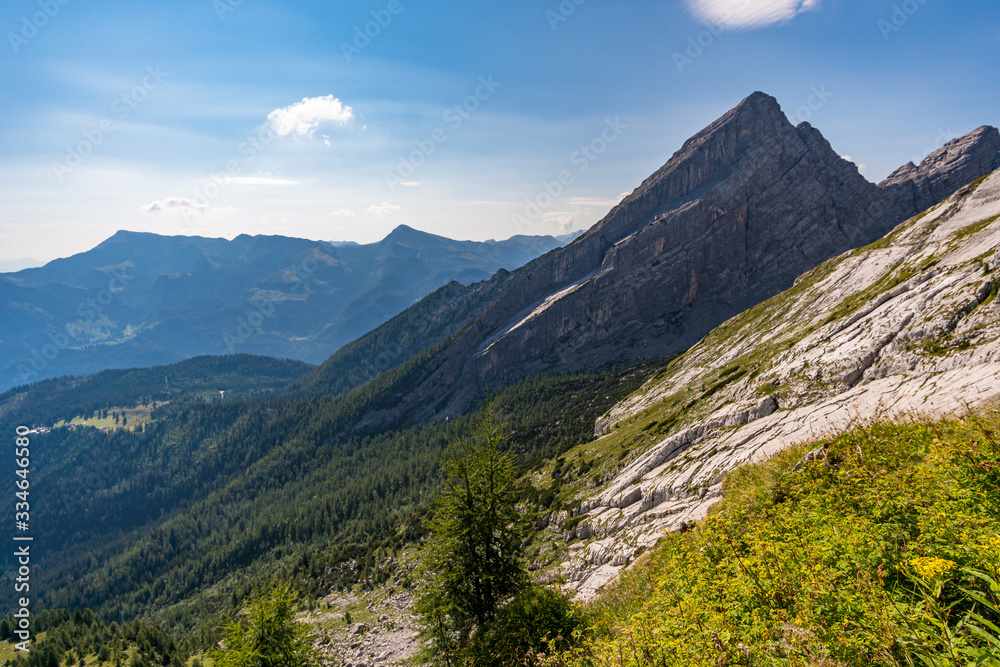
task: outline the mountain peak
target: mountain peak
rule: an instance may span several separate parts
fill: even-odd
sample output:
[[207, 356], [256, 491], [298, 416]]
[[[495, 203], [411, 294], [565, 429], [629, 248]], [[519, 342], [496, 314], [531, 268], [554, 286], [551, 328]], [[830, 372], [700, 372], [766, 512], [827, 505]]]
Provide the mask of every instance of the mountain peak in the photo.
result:
[[671, 161], [710, 142], [732, 135], [734, 131], [739, 134], [746, 130], [759, 134], [792, 129], [791, 125], [781, 110], [780, 106], [775, 98], [757, 90], [685, 142], [674, 155]]
[[745, 98], [732, 109], [737, 113], [745, 113], [749, 112], [770, 114], [775, 113], [781, 113], [780, 106], [776, 98], [760, 91], [756, 91]]
[[[854, 164], [842, 158], [817, 129], [805, 122], [794, 127], [773, 97], [756, 91], [692, 137], [661, 167], [576, 242], [549, 253], [512, 274], [509, 286], [460, 337], [440, 367], [442, 376], [461, 378], [470, 386], [451, 395], [473, 396], [478, 387], [513, 381], [532, 374], [572, 372], [602, 364], [629, 365], [685, 349], [728, 318], [793, 285], [796, 278], [834, 255], [872, 242], [912, 215], [914, 183], [887, 192], [866, 180]], [[945, 170], [926, 185], [934, 196], [947, 196], [983, 173], [997, 157], [1000, 135], [982, 128], [960, 141], [952, 142], [926, 163]], [[428, 383], [419, 399], [428, 405], [441, 398]], [[443, 412], [457, 410], [464, 399], [456, 398]]]
[[422, 240], [426, 241], [435, 238], [440, 238], [435, 235], [424, 232], [404, 224], [401, 224], [396, 227], [380, 241], [376, 243], [380, 247], [386, 247], [401, 243], [410, 243]]
[[412, 234], [422, 233], [422, 232], [405, 224], [400, 224], [390, 232], [389, 236], [395, 235]]
[[660, 169], [648, 178], [590, 231], [599, 229], [612, 244], [635, 232], [636, 222], [654, 220], [702, 196], [743, 169], [741, 180], [759, 180], [762, 174], [753, 175], [766, 163], [774, 168], [766, 171], [791, 168], [807, 152], [818, 149], [828, 152], [830, 147], [818, 139], [819, 131], [798, 133], [784, 114], [775, 98], [757, 90], [685, 142]]
[[958, 188], [980, 176], [1000, 168], [1000, 131], [995, 127], [983, 125], [961, 137], [953, 139], [928, 155], [917, 165], [911, 161], [896, 170], [878, 185], [880, 189], [901, 201], [905, 218], [927, 209], [948, 197]]

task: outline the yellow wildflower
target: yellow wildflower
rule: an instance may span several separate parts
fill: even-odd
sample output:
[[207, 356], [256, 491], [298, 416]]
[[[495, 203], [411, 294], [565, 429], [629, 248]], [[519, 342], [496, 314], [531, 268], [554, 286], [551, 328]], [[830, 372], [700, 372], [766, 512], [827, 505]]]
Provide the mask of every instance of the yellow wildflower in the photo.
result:
[[932, 581], [942, 578], [950, 572], [956, 565], [953, 561], [935, 557], [918, 557], [910, 560], [909, 562], [919, 576], [926, 581]]

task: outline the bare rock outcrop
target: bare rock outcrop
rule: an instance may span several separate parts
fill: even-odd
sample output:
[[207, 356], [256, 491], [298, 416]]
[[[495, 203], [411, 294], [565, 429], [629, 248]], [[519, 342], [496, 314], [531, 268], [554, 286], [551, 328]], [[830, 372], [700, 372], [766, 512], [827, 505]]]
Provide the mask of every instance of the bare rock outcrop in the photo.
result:
[[886, 195], [888, 205], [893, 215], [909, 217], [927, 209], [943, 200], [968, 183], [1000, 167], [1000, 131], [990, 126], [983, 126], [966, 135], [950, 141], [926, 157], [918, 167], [912, 161], [899, 168], [878, 185]]
[[876, 240], [928, 202], [935, 203], [994, 167], [1000, 136], [994, 128], [982, 128], [930, 155], [919, 167], [903, 168], [878, 187], [863, 178], [854, 164], [840, 157], [818, 131], [805, 122], [793, 128], [773, 97], [756, 92], [685, 143], [668, 162], [575, 242], [540, 258], [510, 275], [504, 291], [445, 350], [434, 368], [392, 411], [424, 419], [447, 416], [463, 409], [483, 386], [498, 386], [533, 375], [627, 365], [686, 350], [721, 322], [792, 286], [797, 276], [840, 253]]
[[598, 489], [582, 491], [577, 525], [589, 525], [588, 539], [574, 546], [559, 572], [582, 597], [590, 596], [642, 550], [656, 542], [665, 530], [676, 530], [701, 517], [720, 496], [722, 475], [735, 467], [772, 454], [792, 444], [810, 441], [877, 418], [915, 418], [959, 413], [1000, 396], [1000, 261], [1000, 170], [981, 182], [965, 188], [927, 213], [907, 221], [875, 244], [843, 254], [799, 278], [795, 287], [724, 323], [673, 363], [669, 372], [614, 408], [599, 423], [604, 438], [615, 438], [615, 426], [654, 410], [670, 397], [734, 377], [722, 390], [703, 392], [676, 415], [678, 425], [631, 455]]

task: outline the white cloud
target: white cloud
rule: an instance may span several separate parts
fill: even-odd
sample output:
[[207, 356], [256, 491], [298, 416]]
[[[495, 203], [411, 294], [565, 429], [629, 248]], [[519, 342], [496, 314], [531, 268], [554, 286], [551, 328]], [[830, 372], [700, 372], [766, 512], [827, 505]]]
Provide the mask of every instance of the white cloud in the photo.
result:
[[340, 209], [330, 213], [330, 217], [347, 217], [354, 216], [355, 212], [351, 210], [345, 209]]
[[542, 214], [541, 221], [550, 225], [555, 225], [559, 234], [570, 232], [574, 224], [579, 216], [577, 212], [565, 211], [550, 211]]
[[225, 207], [216, 207], [212, 209], [212, 213], [223, 214], [234, 214], [239, 212], [239, 208], [231, 206]]
[[382, 215], [390, 213], [401, 208], [400, 206], [391, 204], [387, 202], [384, 202], [380, 205], [372, 205], [368, 207], [368, 211], [377, 215]]
[[181, 197], [169, 197], [165, 199], [154, 201], [142, 207], [143, 212], [154, 213], [170, 209], [180, 209], [186, 213], [194, 212], [197, 213], [203, 213], [208, 210], [208, 206], [204, 204], [200, 204], [193, 199]]
[[855, 160], [851, 156], [847, 155], [843, 155], [842, 158], [846, 160], [856, 164], [859, 172], [862, 176], [867, 176], [867, 171], [866, 164], [862, 163], [855, 163]]
[[823, 0], [685, 0], [687, 8], [695, 17], [704, 22], [716, 24], [723, 28], [736, 30], [760, 28], [772, 24], [787, 21], [804, 12], [818, 10]]
[[420, 183], [419, 182], [409, 181], [403, 181], [398, 184], [400, 185], [408, 187], [416, 187], [420, 185]]
[[284, 108], [277, 109], [268, 114], [267, 118], [273, 131], [279, 136], [286, 136], [290, 134], [301, 136], [312, 137], [319, 125], [323, 123], [330, 122], [344, 126], [351, 122], [354, 118], [353, 108], [345, 105], [331, 94], [324, 97], [305, 98], [301, 101]]

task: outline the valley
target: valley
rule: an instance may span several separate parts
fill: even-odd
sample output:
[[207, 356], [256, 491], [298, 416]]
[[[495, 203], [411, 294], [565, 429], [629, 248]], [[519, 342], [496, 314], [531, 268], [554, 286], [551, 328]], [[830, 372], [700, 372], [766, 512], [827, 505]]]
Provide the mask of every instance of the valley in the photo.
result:
[[[523, 265], [492, 269], [474, 280], [420, 281], [425, 296], [400, 298], [330, 355], [316, 347], [310, 363], [254, 354], [198, 355], [174, 363], [47, 379], [0, 394], [0, 429], [34, 428], [33, 521], [40, 526], [37, 606], [83, 664], [102, 664], [95, 636], [146, 664], [209, 664], [222, 624], [269, 582], [281, 581], [299, 596], [298, 619], [314, 628], [314, 643], [329, 665], [380, 665], [417, 660], [419, 561], [439, 492], [449, 484], [445, 456], [474, 423], [473, 408], [492, 399], [515, 467], [518, 508], [528, 526], [522, 561], [537, 591], [566, 592], [566, 618], [581, 624], [580, 636], [555, 638], [545, 658], [533, 646], [531, 664], [652, 664], [654, 649], [685, 658], [717, 652], [721, 664], [754, 664], [765, 655], [828, 664], [898, 664], [919, 652], [888, 619], [898, 647], [879, 653], [874, 605], [831, 616], [791, 591], [794, 574], [761, 585], [738, 558], [786, 570], [793, 565], [752, 549], [799, 548], [831, 582], [862, 571], [856, 537], [829, 539], [834, 566], [817, 553], [810, 520], [794, 512], [842, 492], [845, 504], [878, 515], [878, 503], [851, 474], [883, 479], [903, 508], [891, 540], [874, 520], [881, 551], [864, 562], [905, 586], [905, 562], [934, 557], [992, 576], [988, 559], [953, 553], [936, 542], [923, 507], [962, 514], [946, 533], [979, 550], [997, 527], [979, 471], [995, 471], [995, 461], [963, 448], [973, 438], [991, 442], [1000, 377], [1000, 131], [984, 125], [872, 185], [807, 122], [792, 127], [773, 97], [755, 92], [682, 145], [672, 158], [576, 240], [521, 238]], [[303, 249], [297, 240], [244, 239], [255, 252], [226, 262], [268, 265], [254, 294], [279, 275], [271, 270]], [[780, 516], [800, 527], [799, 537], [775, 534], [722, 554], [717, 541], [737, 528], [730, 515], [764, 533], [769, 517]], [[226, 242], [181, 240], [201, 269], [149, 282], [196, 291], [195, 272], [224, 273], [228, 265], [198, 246]], [[729, 592], [765, 587], [731, 619], [707, 586]], [[865, 590], [885, 604], [917, 605], [920, 599], [868, 577]], [[313, 273], [334, 286], [349, 250], [329, 247]], [[996, 608], [949, 588], [955, 606], [993, 623]], [[834, 617], [859, 628], [860, 648], [818, 626]], [[389, 255], [415, 248], [422, 233], [398, 227]], [[154, 242], [125, 233], [98, 249], [110, 257], [122, 245]], [[651, 633], [644, 635], [627, 661], [615, 633]], [[246, 310], [258, 301], [238, 280], [234, 308]], [[670, 590], [689, 590], [705, 614], [693, 613]], [[78, 257], [47, 270], [87, 274]], [[889, 461], [894, 441], [906, 437], [900, 461]], [[933, 498], [910, 486], [926, 474]], [[271, 256], [273, 244], [293, 246], [291, 255]], [[854, 514], [822, 517], [848, 527]], [[758, 620], [764, 608], [781, 623]], [[710, 579], [724, 564], [727, 581]], [[703, 578], [685, 580], [685, 566]]]

